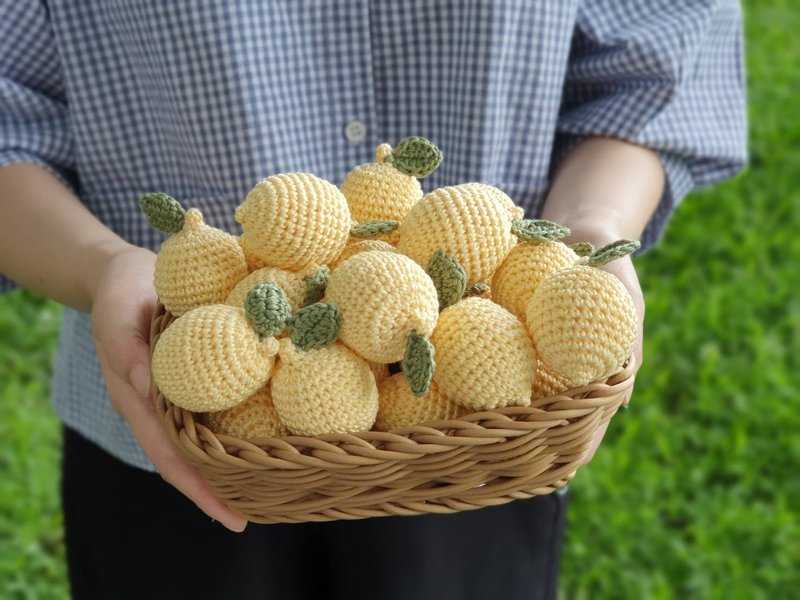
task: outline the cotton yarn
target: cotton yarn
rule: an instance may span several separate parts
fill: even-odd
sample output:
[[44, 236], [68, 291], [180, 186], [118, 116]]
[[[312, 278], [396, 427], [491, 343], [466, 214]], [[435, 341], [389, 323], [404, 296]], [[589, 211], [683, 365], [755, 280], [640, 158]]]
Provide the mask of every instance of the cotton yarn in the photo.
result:
[[269, 385], [265, 385], [242, 403], [230, 409], [206, 414], [206, 424], [215, 433], [228, 435], [244, 440], [261, 437], [281, 437], [289, 435], [289, 431], [280, 420], [272, 399]]
[[265, 267], [251, 273], [236, 285], [225, 300], [225, 304], [236, 307], [243, 307], [247, 295], [256, 285], [264, 283], [276, 283], [284, 292], [293, 312], [304, 306], [306, 295], [306, 284], [305, 277], [313, 275], [314, 267], [306, 272], [297, 272], [289, 271], [275, 267]]
[[397, 252], [396, 248], [386, 241], [377, 239], [361, 240], [348, 244], [337, 258], [329, 264], [330, 269], [334, 270], [346, 260], [351, 257], [362, 252], [374, 251]]
[[368, 364], [345, 346], [338, 342], [323, 348], [305, 351], [297, 349], [288, 338], [280, 340], [280, 358], [272, 380], [272, 397], [281, 421], [294, 433], [300, 435], [318, 435], [328, 433], [349, 433], [368, 430], [373, 426], [378, 408], [378, 391], [375, 379]]
[[517, 241], [511, 230], [513, 217], [507, 203], [514, 203], [500, 189], [476, 182], [436, 189], [427, 194], [412, 207], [401, 224], [397, 249], [425, 268], [436, 251], [442, 251], [457, 261], [467, 273], [467, 286], [488, 280]]
[[397, 373], [379, 383], [379, 405], [375, 428], [381, 431], [389, 431], [413, 425], [421, 424], [427, 421], [455, 419], [466, 411], [456, 403], [443, 395], [434, 381], [424, 397], [418, 397], [413, 394], [407, 380], [402, 373]]
[[279, 344], [274, 338], [259, 339], [243, 309], [218, 304], [195, 308], [177, 319], [160, 336], [153, 352], [151, 366], [154, 380], [159, 389], [170, 402], [185, 409], [197, 412], [212, 412], [228, 409], [240, 404], [269, 381]]
[[527, 306], [527, 327], [534, 341], [538, 355], [546, 367], [578, 386], [609, 377], [621, 368], [631, 353], [637, 325], [637, 314], [631, 296], [617, 277], [594, 267], [580, 265], [553, 273], [541, 282]]
[[154, 286], [160, 300], [173, 315], [180, 316], [199, 306], [223, 303], [236, 284], [248, 274], [244, 255], [235, 238], [226, 232], [206, 225], [199, 210], [191, 209], [186, 212], [183, 229], [165, 240], [158, 253], [155, 267]]
[[533, 345], [524, 326], [513, 314], [492, 301], [472, 296], [442, 311], [431, 339], [436, 349], [436, 369], [434, 380], [443, 394], [469, 409], [491, 409], [509, 406], [526, 406], [530, 405], [533, 377], [537, 364]]
[[306, 173], [286, 173], [268, 177], [257, 184], [248, 194], [245, 200], [235, 211], [235, 218], [242, 226], [241, 245], [251, 264], [260, 264], [291, 270], [298, 270], [313, 264], [326, 264], [341, 254], [349, 237], [351, 219], [346, 199], [336, 186], [314, 175]]

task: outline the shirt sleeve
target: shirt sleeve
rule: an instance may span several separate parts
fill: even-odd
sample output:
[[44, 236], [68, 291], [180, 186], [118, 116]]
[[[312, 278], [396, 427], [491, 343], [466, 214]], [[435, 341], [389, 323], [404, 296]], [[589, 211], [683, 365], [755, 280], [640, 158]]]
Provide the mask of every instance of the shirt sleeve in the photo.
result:
[[741, 10], [737, 0], [583, 0], [579, 6], [556, 136], [556, 157], [561, 156], [578, 140], [591, 136], [614, 137], [655, 149], [659, 152], [666, 175], [666, 187], [657, 208], [642, 236], [643, 250], [656, 243], [676, 206], [691, 191], [732, 176], [744, 168], [747, 158], [747, 132]]
[[[68, 111], [60, 61], [45, 2], [34, 0], [0, 0], [0, 167], [20, 162], [35, 163], [47, 169], [74, 191], [76, 184]], [[0, 293], [12, 288], [11, 283], [0, 274]]]

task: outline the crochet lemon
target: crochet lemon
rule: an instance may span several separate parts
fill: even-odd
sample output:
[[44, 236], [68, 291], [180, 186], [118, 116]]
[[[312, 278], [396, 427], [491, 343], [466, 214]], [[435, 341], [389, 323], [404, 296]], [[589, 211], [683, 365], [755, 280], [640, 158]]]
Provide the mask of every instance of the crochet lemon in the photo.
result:
[[438, 315], [438, 300], [436, 290], [431, 280], [422, 268], [406, 256], [393, 252], [371, 251], [357, 254], [348, 259], [332, 272], [323, 302], [337, 306], [341, 316], [340, 340], [360, 356], [370, 361], [381, 363], [390, 363], [403, 360], [405, 373], [417, 382], [411, 386], [418, 394], [425, 394], [433, 368], [432, 349], [427, 341], [435, 326]]
[[256, 286], [263, 283], [273, 283], [279, 286], [285, 293], [292, 310], [295, 311], [310, 303], [316, 302], [322, 297], [328, 274], [327, 266], [318, 268], [313, 266], [298, 272], [289, 271], [275, 267], [266, 267], [255, 271], [251, 273], [237, 284], [225, 300], [225, 304], [237, 307], [243, 307], [248, 293]]
[[381, 431], [389, 431], [434, 420], [455, 419], [466, 411], [454, 402], [445, 397], [440, 391], [437, 384], [433, 382], [425, 396], [417, 397], [411, 390], [408, 382], [401, 372], [379, 382], [378, 390], [379, 394], [379, 405], [375, 428]]
[[272, 399], [269, 384], [259, 390], [242, 403], [230, 409], [206, 414], [206, 422], [208, 427], [216, 433], [228, 435], [242, 439], [250, 439], [260, 437], [281, 437], [289, 435], [289, 431], [280, 420]]
[[[427, 176], [437, 167], [441, 160], [441, 153], [436, 146], [423, 138], [413, 137], [401, 141], [393, 152], [390, 144], [382, 144], [377, 147], [375, 161], [356, 166], [347, 176], [342, 185], [341, 190], [347, 200], [352, 218], [358, 223], [375, 220], [387, 220], [402, 221], [408, 211], [423, 195], [418, 179]], [[397, 239], [397, 233], [391, 233], [387, 239], [394, 243]]]
[[161, 246], [157, 256], [154, 278], [154, 286], [161, 302], [173, 315], [180, 316], [199, 306], [223, 303], [234, 286], [247, 275], [247, 267], [244, 255], [235, 238], [224, 231], [205, 225], [200, 210], [194, 209], [185, 212], [176, 200], [163, 193], [150, 193], [142, 196], [139, 203], [151, 226], [160, 231], [173, 234]]
[[532, 399], [537, 399], [559, 394], [573, 387], [573, 384], [565, 378], [560, 376], [547, 368], [542, 362], [539, 362], [533, 378], [532, 391]]
[[287, 338], [280, 340], [280, 358], [272, 380], [272, 397], [280, 419], [293, 433], [308, 436], [329, 433], [348, 433], [369, 430], [375, 421], [378, 408], [378, 391], [374, 376], [366, 362], [341, 343], [337, 343], [321, 348], [304, 351], [299, 349]]
[[396, 252], [395, 247], [385, 241], [376, 239], [365, 239], [347, 245], [339, 256], [329, 264], [331, 271], [335, 269], [346, 260], [351, 257], [362, 252], [380, 250], [378, 251]]
[[492, 299], [511, 312], [524, 323], [526, 319], [527, 304], [540, 282], [549, 274], [576, 264], [578, 257], [568, 246], [556, 240], [569, 235], [569, 229], [548, 221], [536, 220], [531, 230], [530, 239], [513, 247], [495, 272], [491, 283]]
[[151, 364], [154, 381], [160, 390], [173, 404], [194, 412], [213, 412], [231, 408], [241, 403], [266, 384], [272, 372], [279, 343], [272, 336], [283, 330], [291, 314], [283, 291], [273, 284], [262, 284], [248, 294], [247, 310], [220, 304], [195, 308], [177, 319], [160, 336], [154, 349]]
[[436, 371], [434, 377], [441, 392], [461, 405], [473, 409], [491, 409], [508, 406], [526, 406], [530, 404], [533, 376], [537, 363], [532, 343], [524, 326], [513, 314], [489, 300], [472, 296], [445, 309], [440, 315], [431, 340], [436, 349]]
[[622, 240], [599, 249], [580, 260], [582, 264], [553, 273], [541, 282], [527, 305], [527, 327], [534, 342], [540, 359], [546, 367], [577, 386], [608, 377], [620, 369], [631, 353], [636, 331], [638, 318], [632, 298], [618, 278], [596, 267], [634, 251], [639, 247], [640, 243]]
[[512, 229], [513, 217], [508, 207], [514, 203], [500, 189], [480, 183], [468, 183], [455, 186], [439, 188], [427, 194], [411, 208], [400, 226], [397, 248], [424, 268], [428, 267], [430, 260], [437, 251], [445, 253], [462, 266], [466, 274], [466, 286], [488, 280], [516, 242]]
[[240, 243], [250, 263], [292, 270], [298, 270], [308, 266], [326, 264], [340, 255], [349, 238], [351, 219], [346, 199], [336, 186], [314, 175], [305, 173], [286, 173], [268, 177], [257, 184], [248, 194], [245, 200], [235, 211], [235, 218], [242, 226], [243, 232], [240, 238]]

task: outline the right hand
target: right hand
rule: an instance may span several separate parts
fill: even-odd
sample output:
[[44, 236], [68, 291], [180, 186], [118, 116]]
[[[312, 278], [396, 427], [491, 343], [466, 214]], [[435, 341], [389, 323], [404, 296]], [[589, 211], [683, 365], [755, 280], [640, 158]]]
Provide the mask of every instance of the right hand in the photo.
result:
[[244, 516], [232, 510], [214, 496], [197, 469], [187, 463], [177, 455], [156, 415], [154, 406], [148, 395], [150, 380], [149, 357], [149, 326], [157, 301], [153, 280], [155, 256], [152, 252], [126, 244], [111, 254], [94, 287], [91, 315], [94, 341], [112, 406], [129, 424], [135, 437], [162, 477], [186, 496], [211, 518], [217, 520], [231, 531], [242, 532], [248, 522]]

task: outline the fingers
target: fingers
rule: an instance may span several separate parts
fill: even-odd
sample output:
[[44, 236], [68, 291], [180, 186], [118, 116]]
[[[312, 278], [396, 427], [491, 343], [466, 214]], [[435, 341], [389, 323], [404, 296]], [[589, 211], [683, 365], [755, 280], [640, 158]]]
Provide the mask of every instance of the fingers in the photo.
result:
[[205, 513], [232, 531], [242, 532], [248, 522], [244, 516], [232, 510], [215, 497], [197, 470], [179, 457], [172, 446], [155, 413], [155, 409], [149, 399], [140, 395], [131, 384], [121, 378], [109, 368], [106, 354], [100, 350], [98, 353], [105, 377], [109, 395], [115, 408], [128, 423], [140, 445], [163, 478], [190, 499]]

